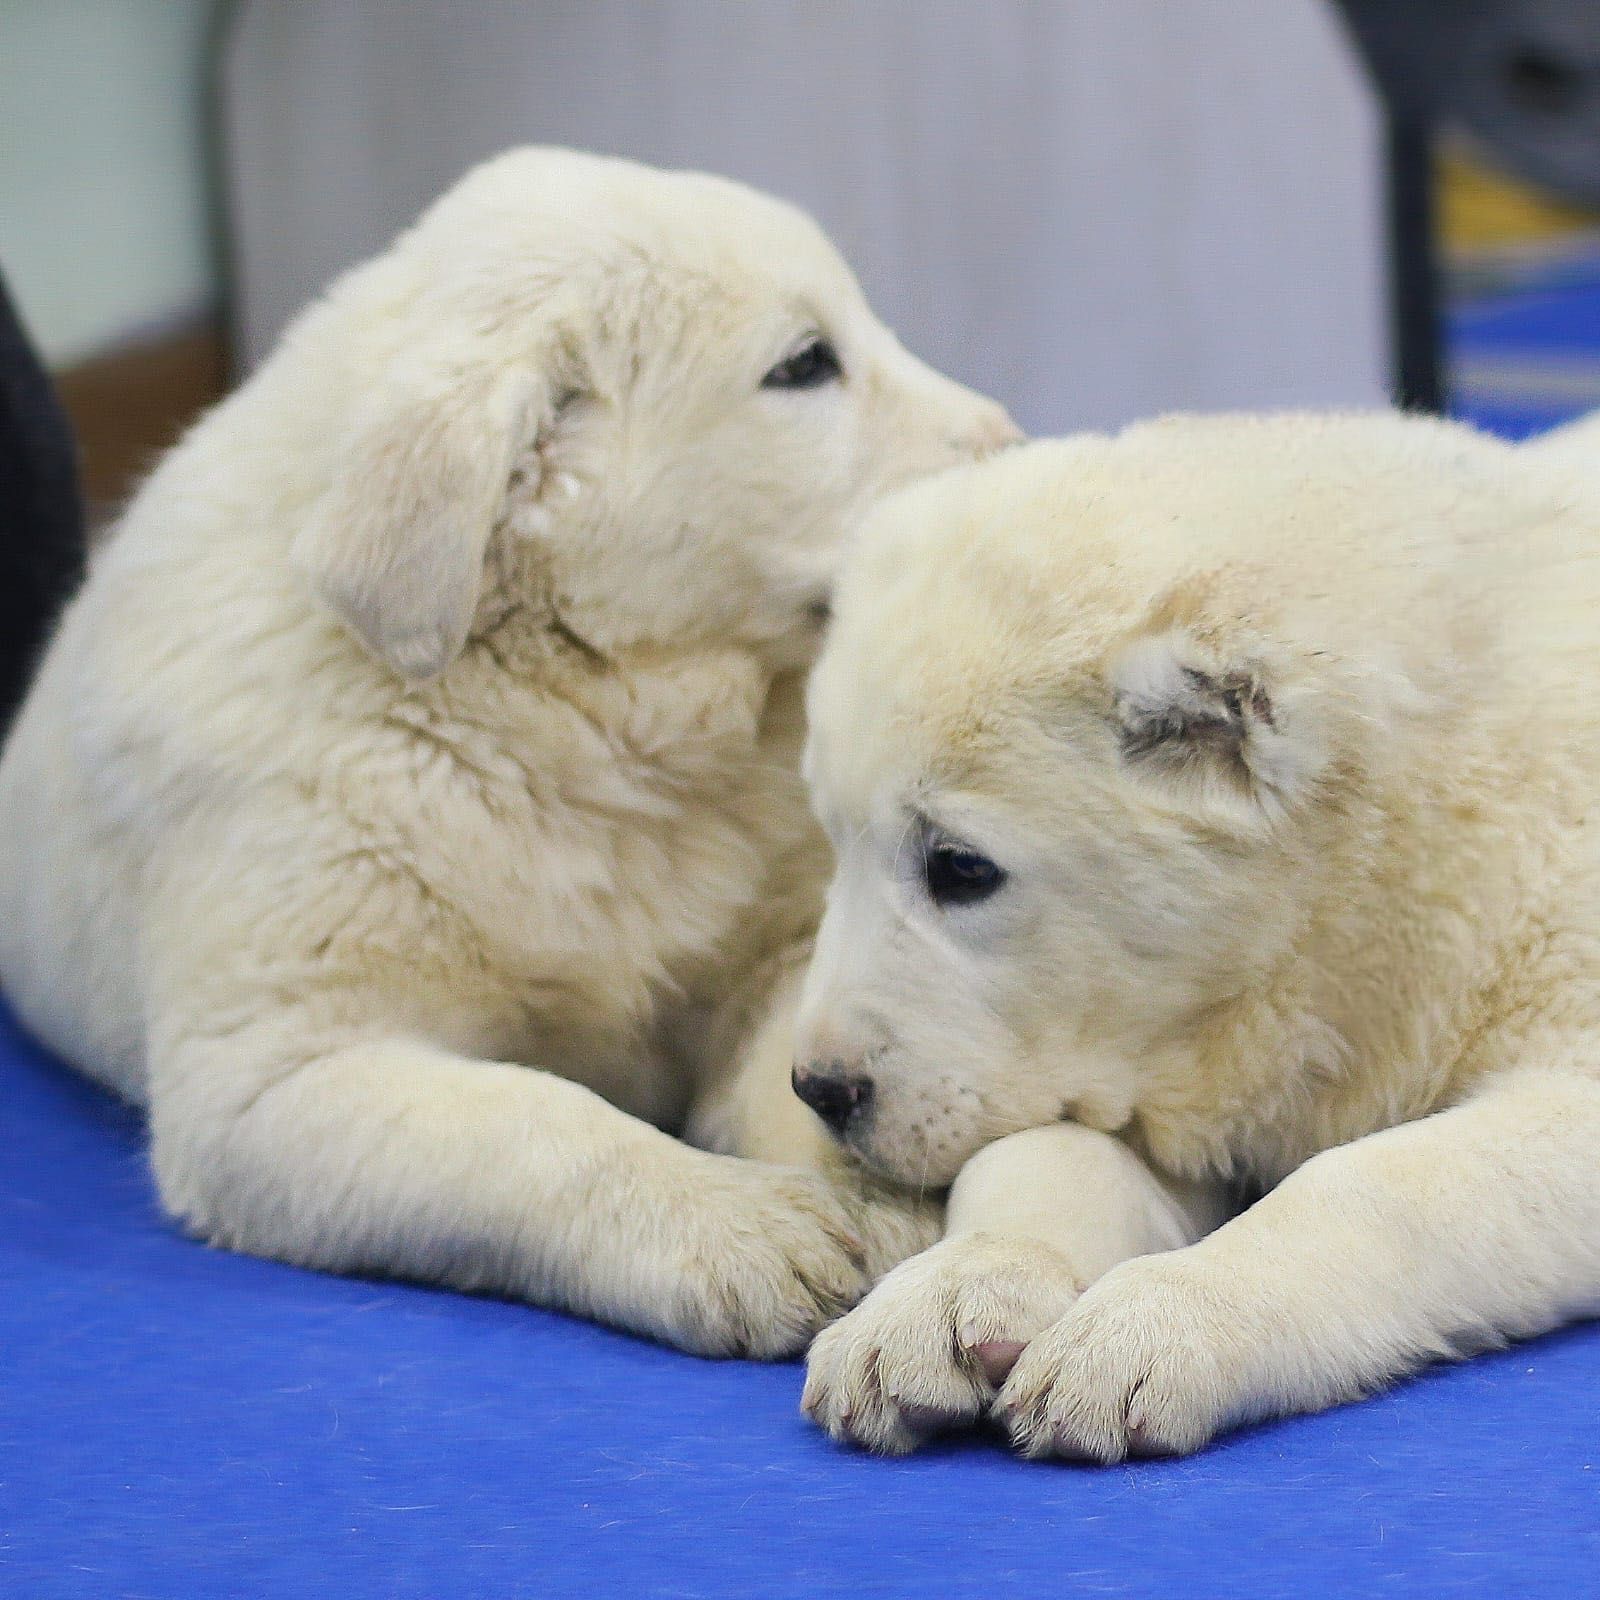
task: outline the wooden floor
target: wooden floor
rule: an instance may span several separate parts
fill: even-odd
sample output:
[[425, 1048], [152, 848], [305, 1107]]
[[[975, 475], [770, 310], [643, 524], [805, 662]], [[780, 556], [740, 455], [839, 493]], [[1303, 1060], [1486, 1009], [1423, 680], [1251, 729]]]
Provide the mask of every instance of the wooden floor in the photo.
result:
[[158, 339], [129, 346], [56, 373], [56, 384], [79, 437], [86, 505], [92, 527], [101, 527], [114, 516], [143, 475], [198, 414], [221, 397], [227, 388], [228, 357], [219, 323], [207, 319]]

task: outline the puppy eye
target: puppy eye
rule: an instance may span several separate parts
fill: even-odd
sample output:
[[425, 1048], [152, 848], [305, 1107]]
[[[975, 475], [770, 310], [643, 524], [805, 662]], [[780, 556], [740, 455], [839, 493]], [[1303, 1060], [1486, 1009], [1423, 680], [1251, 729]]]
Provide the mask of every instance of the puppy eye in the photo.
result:
[[932, 900], [941, 907], [970, 905], [989, 898], [1003, 885], [1007, 877], [1005, 870], [978, 852], [953, 844], [934, 844], [925, 851], [923, 867], [926, 884]]
[[764, 376], [761, 387], [771, 389], [805, 389], [814, 388], [842, 378], [842, 366], [836, 350], [830, 341], [818, 336], [775, 366]]

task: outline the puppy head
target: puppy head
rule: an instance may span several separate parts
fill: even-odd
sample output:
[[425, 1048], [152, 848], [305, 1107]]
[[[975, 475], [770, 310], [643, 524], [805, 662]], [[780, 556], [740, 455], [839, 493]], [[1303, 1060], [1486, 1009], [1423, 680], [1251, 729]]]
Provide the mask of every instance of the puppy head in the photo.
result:
[[382, 258], [348, 275], [291, 334], [277, 363], [303, 370], [293, 403], [330, 412], [329, 486], [294, 541], [292, 557], [359, 638], [407, 679], [438, 674], [463, 648], [479, 603], [488, 548], [496, 534], [540, 544], [539, 568], [570, 623], [601, 647], [715, 638], [802, 660], [813, 644], [847, 525], [882, 490], [1011, 441], [1015, 432], [999, 408], [915, 362], [872, 315], [842, 260], [806, 216], [736, 183], [555, 150], [517, 150], [470, 173]]
[[[835, 624], [810, 686], [807, 776], [838, 861], [798, 1026], [795, 1087], [865, 1160], [905, 1183], [945, 1184], [983, 1143], [1061, 1117], [1113, 1131], [1136, 1118], [1158, 1070], [1223, 1008], [1267, 984], [1350, 855], [1362, 783], [1383, 759], [1394, 718], [1413, 713], [1415, 686], [1335, 619], [1346, 612], [1384, 641], [1395, 622], [1367, 599], [1327, 608], [1327, 595], [1381, 584], [1385, 530], [1358, 491], [1359, 439], [1331, 468], [1316, 449], [1290, 455], [1295, 426], [1259, 438], [1243, 421], [1036, 445], [896, 495], [867, 524], [838, 591]], [[1372, 456], [1392, 497], [1401, 469]]]

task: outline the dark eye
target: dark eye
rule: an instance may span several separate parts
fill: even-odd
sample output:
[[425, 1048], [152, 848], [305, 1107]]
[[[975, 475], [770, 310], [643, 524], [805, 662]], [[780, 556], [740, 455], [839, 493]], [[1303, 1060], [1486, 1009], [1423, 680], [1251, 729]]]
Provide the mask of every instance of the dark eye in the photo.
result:
[[924, 876], [930, 896], [940, 907], [969, 905], [988, 898], [1006, 882], [1007, 873], [1000, 866], [977, 852], [955, 844], [941, 843], [928, 846], [924, 856]]
[[842, 378], [842, 366], [834, 346], [826, 339], [818, 336], [771, 369], [762, 380], [762, 387], [772, 389], [809, 389]]

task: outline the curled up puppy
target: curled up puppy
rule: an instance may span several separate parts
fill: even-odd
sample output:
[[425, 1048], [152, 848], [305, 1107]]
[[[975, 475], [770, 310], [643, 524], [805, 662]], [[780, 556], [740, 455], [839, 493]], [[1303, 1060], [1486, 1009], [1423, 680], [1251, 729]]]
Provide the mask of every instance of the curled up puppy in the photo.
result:
[[1600, 717], [1592, 691], [1600, 613], [1600, 425], [1518, 448], [1417, 417], [1300, 417], [1165, 420], [1121, 434], [1038, 444], [903, 492], [873, 516], [840, 584], [834, 630], [811, 685], [808, 772], [839, 861], [798, 1021], [796, 1087], [863, 1159], [898, 1180], [951, 1186], [946, 1240], [900, 1267], [813, 1346], [805, 1406], [833, 1435], [892, 1452], [991, 1413], [1024, 1454], [1100, 1460], [1197, 1449], [1225, 1427], [1353, 1399], [1410, 1370], [1600, 1313]]
[[[142, 487], [67, 614], [0, 760], [0, 983], [26, 1024], [77, 1066], [149, 1108], [155, 1173], [167, 1208], [207, 1241], [314, 1267], [401, 1275], [568, 1308], [706, 1353], [790, 1353], [928, 1235], [931, 1212], [822, 1157], [790, 1107], [788, 1004], [819, 909], [827, 857], [799, 784], [800, 679], [815, 650], [845, 529], [879, 492], [1012, 439], [1004, 413], [910, 358], [871, 314], [847, 268], [808, 218], [736, 184], [554, 150], [517, 150], [472, 172], [387, 253], [339, 280], [250, 381], [191, 432]], [[768, 1163], [690, 1148], [683, 1131]]]

